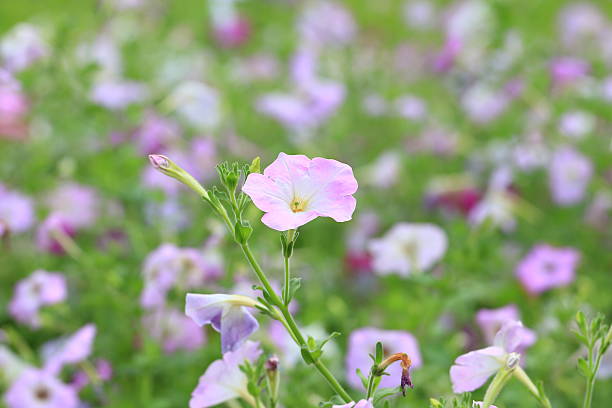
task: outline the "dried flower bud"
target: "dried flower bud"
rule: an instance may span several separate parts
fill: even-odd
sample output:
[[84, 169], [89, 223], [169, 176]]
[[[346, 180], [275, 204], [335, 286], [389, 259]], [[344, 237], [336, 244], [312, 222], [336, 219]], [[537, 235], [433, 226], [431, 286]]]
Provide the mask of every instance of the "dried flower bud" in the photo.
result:
[[400, 386], [402, 390], [402, 393], [405, 397], [406, 387], [414, 388], [410, 376], [409, 370], [411, 366], [411, 360], [406, 353], [395, 353], [386, 359], [373, 370], [373, 375], [378, 376], [382, 376], [387, 368], [392, 364], [396, 362], [399, 362], [402, 369], [402, 373], [400, 382]]

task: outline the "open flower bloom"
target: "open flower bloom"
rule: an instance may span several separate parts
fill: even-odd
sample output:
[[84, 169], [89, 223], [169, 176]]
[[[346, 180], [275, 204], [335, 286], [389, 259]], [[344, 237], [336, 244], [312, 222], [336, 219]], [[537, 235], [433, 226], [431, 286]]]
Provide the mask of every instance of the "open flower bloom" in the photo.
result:
[[342, 405], [333, 405], [332, 408], [374, 408], [374, 406], [372, 402], [372, 399], [368, 400], [360, 400], [358, 403], [352, 402]]
[[248, 311], [245, 307], [255, 307], [258, 303], [249, 297], [238, 295], [212, 294], [208, 295], [188, 293], [186, 297], [186, 303], [185, 314], [192, 319], [200, 326], [210, 324], [217, 331], [221, 333], [221, 340], [222, 352], [234, 351], [244, 343], [249, 336], [257, 330], [259, 326], [257, 321]]
[[459, 356], [450, 370], [450, 375], [454, 393], [472, 392], [482, 386], [488, 379], [507, 364], [509, 358], [515, 359], [520, 356], [516, 353], [525, 341], [524, 336], [528, 335], [520, 321], [513, 321], [505, 324], [495, 336], [494, 345]]
[[26, 196], [18, 192], [9, 190], [0, 183], [0, 237], [7, 233], [20, 233], [30, 228], [34, 221], [34, 210], [32, 200]]
[[44, 370], [32, 369], [28, 369], [22, 373], [18, 379], [14, 381], [4, 396], [4, 401], [8, 408], [76, 408], [80, 405], [77, 393], [73, 388], [63, 383], [52, 374]]
[[543, 244], [535, 246], [524, 259], [518, 265], [516, 271], [516, 276], [526, 290], [532, 294], [538, 294], [554, 288], [566, 286], [575, 280], [575, 270], [580, 259], [580, 253], [573, 248], [568, 247], [562, 248], [558, 248], [548, 245]]
[[234, 351], [224, 353], [223, 358], [215, 361], [209, 366], [204, 374], [200, 379], [196, 388], [193, 392], [189, 405], [190, 408], [204, 408], [214, 406], [237, 398], [241, 398], [249, 402], [254, 406], [255, 402], [247, 389], [247, 376], [239, 369], [246, 361], [253, 362], [262, 354], [258, 343], [248, 341], [239, 348]]
[[[349, 338], [348, 351], [346, 359], [346, 369], [347, 379], [350, 385], [357, 389], [362, 389], [363, 387], [360, 379], [356, 373], [357, 368], [366, 376], [373, 362], [367, 353], [375, 353], [377, 341], [381, 341], [387, 355], [406, 353], [410, 357], [411, 363], [411, 368], [419, 368], [422, 364], [422, 360], [417, 340], [413, 335], [405, 331], [389, 330], [381, 330], [370, 327], [363, 327], [352, 332]], [[392, 364], [385, 370], [389, 375], [381, 376], [380, 387], [397, 387], [400, 378], [402, 378], [402, 367], [398, 364]]]
[[432, 224], [420, 224], [398, 223], [382, 238], [372, 240], [369, 245], [369, 249], [373, 256], [373, 266], [375, 271], [384, 275], [392, 273], [396, 273], [402, 276], [407, 276], [414, 272], [427, 270], [445, 254], [448, 245], [446, 233], [439, 227]]
[[340, 223], [351, 219], [356, 206], [356, 201], [352, 194], [356, 192], [358, 185], [350, 166], [332, 159], [317, 158], [311, 159], [303, 155], [288, 155], [284, 153], [280, 153], [276, 160], [265, 169], [263, 174], [253, 173], [249, 175], [243, 187], [243, 191], [250, 196], [256, 206], [266, 213], [262, 218], [262, 222], [271, 228], [281, 231], [294, 229], [320, 216], [329, 217]]
[[44, 362], [44, 370], [54, 375], [58, 375], [65, 364], [76, 364], [86, 359], [91, 354], [93, 343], [96, 333], [96, 326], [93, 324], [87, 324], [72, 335], [64, 339], [61, 339], [45, 344], [42, 351]]
[[67, 295], [65, 278], [59, 273], [49, 272], [42, 270], [37, 270], [28, 277], [18, 282], [15, 287], [13, 297], [9, 305], [9, 312], [16, 320], [29, 326], [35, 328], [40, 327], [40, 320], [38, 312], [41, 306], [54, 304], [64, 301]]

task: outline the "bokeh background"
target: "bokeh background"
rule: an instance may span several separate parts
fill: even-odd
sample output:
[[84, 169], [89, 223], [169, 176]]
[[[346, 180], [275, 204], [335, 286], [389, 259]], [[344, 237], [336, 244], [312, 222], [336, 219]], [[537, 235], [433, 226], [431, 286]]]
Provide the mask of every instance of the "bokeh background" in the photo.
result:
[[[612, 313], [612, 237], [609, 218], [612, 205], [612, 2], [469, 0], [454, 2], [418, 0], [290, 1], [25, 0], [0, 2], [0, 223], [3, 240], [0, 255], [0, 343], [33, 365], [40, 365], [39, 348], [47, 341], [66, 335], [91, 322], [98, 327], [90, 362], [108, 361], [112, 367], [110, 379], [82, 388], [79, 398], [90, 406], [163, 408], [185, 406], [200, 374], [220, 353], [218, 334], [205, 328], [206, 339], [168, 348], [167, 339], [186, 330], [179, 322], [185, 292], [237, 292], [249, 287], [249, 269], [208, 208], [189, 192], [150, 169], [146, 154], [166, 153], [209, 187], [216, 183], [215, 164], [223, 160], [249, 161], [260, 155], [264, 167], [281, 152], [333, 158], [351, 165], [360, 184], [354, 221], [341, 224], [322, 218], [303, 226], [293, 260], [295, 274], [304, 279], [297, 297], [297, 320], [314, 333], [342, 332], [326, 355], [332, 370], [344, 381], [348, 338], [353, 330], [364, 327], [410, 332], [418, 341], [424, 365], [412, 373], [415, 386], [406, 399], [393, 399], [391, 406], [425, 406], [430, 397], [452, 394], [448, 370], [456, 356], [487, 343], [474, 317], [480, 309], [517, 305], [523, 323], [538, 334], [525, 356], [526, 369], [534, 379], [542, 379], [555, 407], [576, 407], [581, 400], [584, 383], [574, 365], [581, 350], [570, 329], [575, 311]], [[422, 274], [383, 276], [373, 268], [367, 244], [399, 222], [434, 223], [445, 231], [450, 246], [441, 260]], [[189, 287], [178, 285], [168, 293], [162, 316], [141, 304], [147, 257], [164, 243], [204, 253], [206, 280]], [[572, 281], [539, 294], [528, 293], [515, 274], [516, 267], [535, 245], [544, 244], [577, 250], [581, 256]], [[40, 269], [62, 273], [67, 283], [67, 296], [61, 302], [41, 308], [38, 327], [22, 323], [8, 310], [18, 282]], [[308, 366], [298, 363], [282, 368], [282, 400], [285, 407], [314, 407], [331, 395], [326, 385]], [[260, 212], [252, 207], [247, 214], [256, 228], [252, 244], [272, 276], [280, 282], [282, 266], [278, 235], [259, 222]], [[510, 383], [497, 405], [501, 407], [536, 407], [518, 383]], [[611, 379], [600, 379], [593, 406], [604, 407], [612, 397]], [[260, 315], [261, 328], [255, 338], [284, 358], [265, 321]], [[65, 248], [49, 230], [58, 227], [77, 248]], [[72, 382], [79, 365], [62, 372], [63, 382]], [[83, 221], [70, 226], [71, 215]]]

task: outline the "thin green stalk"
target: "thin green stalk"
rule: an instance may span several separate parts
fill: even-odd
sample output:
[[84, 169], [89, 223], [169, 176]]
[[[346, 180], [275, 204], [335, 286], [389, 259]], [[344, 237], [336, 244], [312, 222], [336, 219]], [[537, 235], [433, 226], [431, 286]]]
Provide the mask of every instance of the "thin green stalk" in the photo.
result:
[[[274, 304], [281, 312], [284, 318], [290, 333], [298, 345], [302, 348], [308, 349], [307, 343], [288, 308], [278, 296], [271, 286], [269, 281], [255, 258], [248, 244], [240, 244], [246, 258]], [[313, 359], [314, 365], [317, 369], [325, 378], [337, 394], [347, 403], [352, 402], [351, 398], [329, 370], [319, 359]]]
[[599, 351], [596, 361], [595, 366], [590, 375], [587, 381], [587, 385], [585, 394], [585, 398], [583, 404], [583, 408], [591, 408], [594, 390], [596, 379], [596, 375], [599, 370], [603, 354]]
[[523, 383], [533, 396], [535, 397], [542, 407], [547, 408], [553, 408], [549, 400], [546, 395], [540, 394], [539, 390], [520, 366], [518, 366], [514, 372], [515, 377], [522, 383]]
[[284, 258], [284, 273], [285, 271], [284, 279], [283, 296], [282, 294], [284, 304], [288, 306], [290, 294], [290, 258], [286, 256]]
[[371, 372], [368, 381], [367, 391], [366, 400], [368, 400], [371, 398], [374, 391], [374, 376]]

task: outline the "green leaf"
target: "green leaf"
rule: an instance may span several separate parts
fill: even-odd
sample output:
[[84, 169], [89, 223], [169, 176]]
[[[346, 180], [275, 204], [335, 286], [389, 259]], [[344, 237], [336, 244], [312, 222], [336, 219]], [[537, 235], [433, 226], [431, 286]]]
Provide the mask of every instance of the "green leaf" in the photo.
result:
[[383, 354], [383, 345], [380, 341], [376, 343], [376, 351], [375, 362], [376, 364], [380, 364], [383, 360], [384, 355]]

